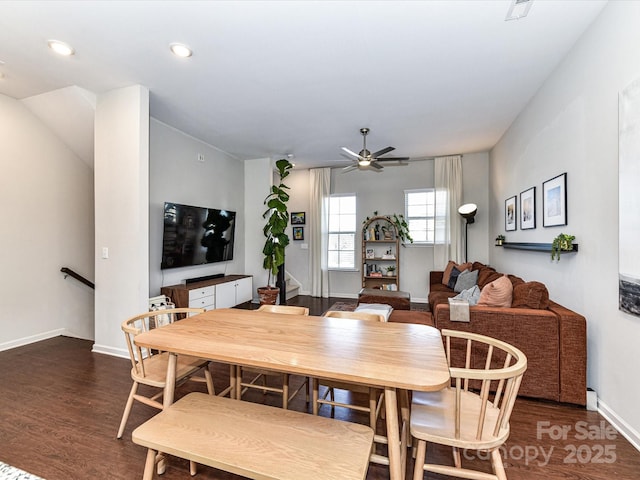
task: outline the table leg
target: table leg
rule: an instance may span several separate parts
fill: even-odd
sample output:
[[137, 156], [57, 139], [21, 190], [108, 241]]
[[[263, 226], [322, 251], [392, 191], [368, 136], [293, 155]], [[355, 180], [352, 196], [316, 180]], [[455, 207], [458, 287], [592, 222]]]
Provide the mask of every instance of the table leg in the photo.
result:
[[409, 392], [406, 390], [400, 390], [398, 393], [401, 415], [400, 415], [402, 423], [400, 432], [401, 436], [401, 447], [402, 471], [406, 473], [407, 457], [407, 452], [409, 447], [410, 437], [409, 427], [410, 423], [410, 409]]
[[391, 480], [404, 480], [404, 471], [402, 470], [401, 439], [398, 418], [398, 404], [397, 400], [396, 389], [391, 387], [385, 387], [385, 401], [386, 421], [388, 444], [389, 467]]
[[[163, 397], [163, 409], [167, 408], [173, 403], [175, 394], [176, 375], [177, 363], [177, 355], [173, 353], [169, 353], [167, 365], [167, 372]], [[158, 475], [162, 475], [166, 469], [166, 457], [163, 452], [158, 452], [156, 460], [156, 470]]]

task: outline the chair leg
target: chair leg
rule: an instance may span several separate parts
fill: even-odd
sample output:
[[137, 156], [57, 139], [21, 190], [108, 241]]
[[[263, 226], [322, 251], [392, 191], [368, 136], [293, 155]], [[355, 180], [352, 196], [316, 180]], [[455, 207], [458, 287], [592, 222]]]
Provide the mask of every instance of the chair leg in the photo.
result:
[[122, 438], [127, 421], [131, 411], [134, 400], [134, 396], [137, 391], [138, 383], [134, 381], [128, 398], [125, 407], [117, 435], [118, 439]]
[[499, 448], [495, 448], [495, 449], [491, 451], [491, 456], [492, 466], [495, 474], [499, 480], [507, 480], [507, 478]]
[[452, 447], [453, 458], [455, 467], [457, 468], [461, 468], [461, 458], [459, 449], [456, 447]]
[[152, 480], [154, 472], [155, 463], [156, 457], [156, 451], [152, 450], [153, 449], [148, 449], [143, 476], [143, 480]]
[[283, 401], [283, 409], [288, 409], [289, 389], [289, 374], [285, 373], [284, 375], [283, 373], [283, 387], [282, 385], [283, 392], [282, 399], [283, 397], [282, 403]]
[[207, 364], [204, 368], [204, 372], [207, 388], [209, 395], [215, 395], [215, 389], [211, 372], [209, 368], [209, 364]]
[[375, 389], [371, 388], [369, 390], [369, 409], [370, 425], [375, 434], [376, 429], [377, 419], [377, 393]]
[[313, 378], [311, 383], [312, 393], [312, 411], [313, 415], [318, 415], [318, 411], [319, 407], [318, 408], [319, 392], [319, 381], [317, 378]]
[[426, 456], [426, 441], [422, 440], [418, 440], [418, 443], [415, 457], [414, 468], [414, 473], [413, 480], [422, 480], [424, 475], [424, 467]]

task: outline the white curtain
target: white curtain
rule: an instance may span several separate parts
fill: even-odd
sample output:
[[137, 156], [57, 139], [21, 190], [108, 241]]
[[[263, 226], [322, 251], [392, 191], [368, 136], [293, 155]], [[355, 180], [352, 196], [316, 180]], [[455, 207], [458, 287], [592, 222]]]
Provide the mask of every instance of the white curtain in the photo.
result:
[[328, 207], [330, 191], [330, 182], [331, 168], [319, 168], [310, 170], [310, 201], [309, 234], [310, 262], [309, 268], [311, 280], [311, 295], [315, 297], [329, 297], [329, 280], [327, 254], [328, 230]]
[[456, 210], [461, 205], [462, 193], [462, 170], [461, 155], [435, 158], [434, 164], [435, 172], [435, 210], [436, 214], [435, 225], [435, 235], [436, 241], [434, 247], [434, 270], [443, 270], [450, 259], [458, 263], [463, 262], [463, 250], [462, 221]]

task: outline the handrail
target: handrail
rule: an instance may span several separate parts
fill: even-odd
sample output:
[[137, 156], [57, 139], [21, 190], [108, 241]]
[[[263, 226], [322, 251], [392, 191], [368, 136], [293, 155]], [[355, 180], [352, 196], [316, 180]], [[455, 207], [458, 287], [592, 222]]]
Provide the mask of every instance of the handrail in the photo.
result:
[[95, 287], [94, 283], [88, 280], [79, 274], [72, 270], [66, 267], [62, 267], [60, 271], [65, 274], [65, 279], [67, 277], [66, 276], [70, 276], [83, 283], [93, 289], [95, 289]]

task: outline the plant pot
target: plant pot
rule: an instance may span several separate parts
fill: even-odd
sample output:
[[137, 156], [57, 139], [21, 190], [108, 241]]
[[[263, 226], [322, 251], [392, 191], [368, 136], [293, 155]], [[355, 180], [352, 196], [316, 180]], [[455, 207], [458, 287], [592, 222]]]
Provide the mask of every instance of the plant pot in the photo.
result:
[[275, 305], [280, 292], [280, 288], [268, 286], [266, 287], [261, 287], [257, 289], [260, 301], [260, 305]]

